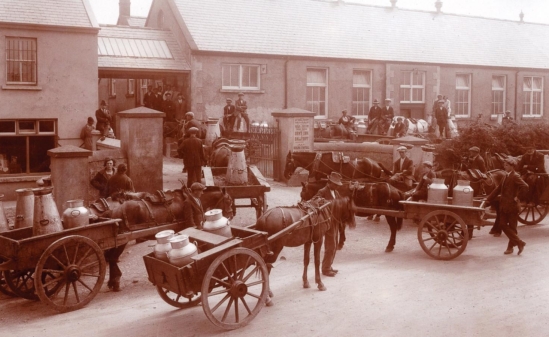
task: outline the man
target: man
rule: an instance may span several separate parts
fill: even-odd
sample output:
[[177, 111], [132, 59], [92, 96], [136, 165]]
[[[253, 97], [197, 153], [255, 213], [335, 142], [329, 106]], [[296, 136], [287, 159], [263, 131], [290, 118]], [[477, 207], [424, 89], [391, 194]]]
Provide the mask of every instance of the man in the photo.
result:
[[443, 100], [443, 95], [439, 94], [438, 94], [436, 99], [434, 100], [432, 108], [433, 117], [435, 117], [436, 113], [436, 111], [438, 108], [439, 107], [438, 102], [441, 100]]
[[355, 117], [346, 115], [348, 114], [347, 110], [343, 110], [342, 112], [342, 116], [340, 118], [338, 122], [338, 126], [340, 127], [340, 132], [342, 136], [347, 136], [351, 138], [350, 136], [355, 132], [354, 129]]
[[190, 187], [191, 193], [184, 202], [183, 205], [184, 221], [183, 228], [193, 227], [201, 230], [204, 220], [204, 211], [201, 203], [200, 198], [206, 188], [204, 185], [198, 182], [194, 182]]
[[530, 192], [525, 201], [533, 203], [536, 205], [539, 204], [539, 198], [544, 191], [547, 184], [545, 165], [544, 155], [536, 151], [535, 147], [531, 146], [525, 147], [526, 153], [521, 158], [516, 167], [518, 172], [520, 172], [522, 179], [529, 185]]
[[471, 170], [478, 170], [483, 173], [486, 173], [486, 167], [484, 159], [480, 155], [480, 150], [478, 147], [474, 146], [469, 149], [469, 155], [467, 159], [467, 168]]
[[246, 131], [249, 132], [249, 118], [247, 112], [247, 102], [243, 100], [244, 95], [245, 94], [241, 92], [238, 94], [238, 98], [235, 103], [236, 117], [235, 121], [236, 123], [235, 131], [240, 131], [241, 127], [242, 120], [243, 118], [246, 124]]
[[189, 129], [194, 127], [198, 130], [197, 135], [196, 135], [199, 139], [200, 137], [199, 133], [202, 128], [201, 124], [198, 120], [194, 119], [194, 113], [192, 112], [187, 112], [185, 115], [186, 122], [185, 123], [185, 128], [184, 126], [185, 133], [184, 138], [189, 138], [190, 136]]
[[144, 95], [143, 100], [143, 104], [145, 107], [153, 109], [156, 97], [153, 91], [153, 89], [152, 85], [148, 85], [147, 87], [147, 91]]
[[87, 122], [87, 123], [82, 129], [80, 134], [80, 138], [83, 140], [83, 144], [80, 146], [83, 148], [92, 151], [92, 131], [95, 129], [94, 124], [94, 120], [92, 117], [88, 117]]
[[400, 158], [395, 161], [393, 165], [393, 175], [390, 179], [390, 182], [401, 182], [406, 184], [406, 186], [411, 187], [413, 179], [413, 161], [406, 156], [407, 150], [406, 146], [401, 146], [396, 149], [399, 153]]
[[179, 121], [185, 119], [186, 107], [186, 101], [182, 94], [178, 94], [177, 97], [175, 104], [175, 114], [174, 118]]
[[372, 131], [378, 123], [381, 118], [382, 114], [382, 110], [379, 106], [379, 101], [376, 99], [374, 99], [373, 104], [369, 111], [368, 118], [368, 124], [367, 133], [371, 133]]
[[163, 94], [163, 101], [170, 100], [172, 100], [173, 92], [171, 86], [172, 85], [166, 85], [166, 89], [164, 93]]
[[226, 105], [224, 108], [223, 120], [223, 124], [225, 129], [225, 131], [229, 132], [233, 131], [236, 107], [232, 104], [232, 99], [230, 98], [226, 98]]
[[119, 164], [115, 174], [108, 180], [106, 189], [107, 191], [107, 195], [114, 199], [115, 199], [119, 193], [130, 192], [135, 192], [132, 180], [126, 173], [127, 169], [127, 165], [123, 163]]
[[[331, 223], [329, 229], [325, 234], [324, 255], [322, 262], [322, 274], [330, 277], [334, 277], [337, 274], [338, 270], [333, 269], [332, 266], [336, 254], [337, 236], [339, 228], [337, 223]], [[340, 197], [337, 188], [343, 185], [341, 181], [342, 178], [340, 174], [336, 172], [332, 172], [329, 177], [327, 185], [323, 188], [319, 190], [313, 198], [318, 197], [324, 198], [324, 199], [329, 201]]]
[[111, 114], [107, 108], [107, 104], [103, 99], [100, 104], [100, 108], [95, 112], [96, 120], [97, 120], [96, 129], [102, 133], [100, 134], [104, 134], [105, 130], [106, 122], [112, 123], [112, 118]]
[[393, 135], [398, 138], [406, 135], [406, 126], [404, 123], [404, 117], [397, 117], [397, 120], [394, 126], [394, 128]]
[[501, 229], [509, 239], [508, 246], [503, 254], [512, 254], [514, 245], [518, 247], [518, 255], [521, 254], [526, 243], [519, 238], [517, 228], [518, 215], [520, 211], [520, 206], [519, 201], [528, 191], [528, 186], [515, 171], [517, 163], [516, 159], [512, 157], [507, 157], [504, 162], [504, 168], [508, 175], [503, 178], [502, 182], [492, 192], [487, 198], [487, 202], [490, 203], [499, 199], [499, 203], [497, 211], [497, 215]]
[[503, 126], [507, 126], [513, 124], [514, 124], [513, 118], [511, 116], [511, 111], [506, 109], [504, 117], [502, 119], [502, 124]]
[[420, 181], [414, 190], [405, 194], [406, 196], [411, 195], [412, 202], [413, 201], [427, 200], [428, 196], [428, 187], [432, 182], [432, 180], [436, 177], [434, 172], [432, 170], [433, 164], [429, 161], [425, 161], [422, 163], [423, 171], [423, 175]]
[[443, 96], [443, 100], [445, 101], [444, 106], [447, 109], [449, 117], [451, 114], [451, 102], [447, 96]]
[[438, 101], [438, 107], [435, 112], [435, 117], [437, 121], [438, 129], [439, 127], [440, 138], [444, 138], [444, 137], [448, 138], [448, 132], [447, 128], [448, 120], [448, 112], [446, 108], [444, 106], [445, 101], [441, 99], [441, 100]]
[[394, 111], [392, 107], [391, 106], [391, 99], [386, 97], [385, 102], [385, 106], [382, 108], [381, 123], [382, 134], [386, 134], [391, 124], [394, 117]]
[[175, 110], [176, 110], [174, 102], [171, 99], [171, 94], [170, 92], [166, 92], [164, 96], [167, 98], [163, 101], [162, 106], [162, 110], [166, 115], [165, 119], [168, 121], [173, 122], [175, 119]]
[[202, 165], [206, 162], [204, 154], [202, 141], [197, 138], [198, 128], [192, 127], [188, 130], [189, 138], [184, 139], [178, 151], [183, 160], [184, 166], [186, 168], [188, 176], [187, 181], [187, 187], [191, 187], [194, 182], [201, 182], [201, 171]]
[[152, 109], [154, 109], [158, 111], [162, 111], [162, 106], [163, 100], [161, 92], [159, 92], [159, 88], [154, 88], [153, 90], [154, 98], [152, 104]]

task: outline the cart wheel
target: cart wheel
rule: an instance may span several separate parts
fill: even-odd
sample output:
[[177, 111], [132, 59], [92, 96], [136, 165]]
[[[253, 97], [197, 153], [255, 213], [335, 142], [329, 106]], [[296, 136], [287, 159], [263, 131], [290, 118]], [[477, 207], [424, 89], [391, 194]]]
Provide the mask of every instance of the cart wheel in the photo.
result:
[[194, 294], [190, 297], [186, 297], [173, 292], [157, 284], [156, 288], [158, 293], [163, 300], [167, 303], [175, 307], [183, 309], [195, 306], [199, 303], [201, 298], [200, 294]]
[[212, 263], [205, 274], [202, 284], [202, 304], [205, 315], [214, 325], [226, 329], [235, 329], [247, 325], [259, 312], [264, 306], [268, 296], [269, 285], [268, 278], [268, 271], [265, 263], [259, 254], [249, 249], [243, 248], [236, 248], [219, 255]]
[[6, 295], [13, 297], [17, 297], [17, 296], [11, 289], [7, 283], [4, 274], [4, 272], [0, 272], [0, 292]]
[[17, 296], [30, 300], [39, 300], [35, 293], [34, 282], [34, 269], [28, 269], [26, 270], [8, 270], [4, 271], [4, 275], [5, 281], [10, 290]]
[[94, 241], [86, 237], [72, 235], [62, 238], [56, 241], [45, 250], [37, 264], [36, 274], [48, 273], [52, 275], [51, 279], [45, 282], [40, 278], [35, 278], [35, 285], [37, 294], [40, 300], [59, 312], [66, 312], [80, 309], [91, 301], [98, 293], [103, 283], [106, 272], [106, 264], [103, 252]]
[[460, 255], [465, 249], [468, 243], [469, 235], [467, 226], [461, 218], [456, 214], [452, 212], [444, 210], [429, 212], [421, 221], [418, 230], [418, 240], [423, 250], [430, 256], [439, 260], [450, 260]]
[[521, 210], [519, 214], [518, 221], [523, 224], [529, 225], [533, 225], [537, 224], [543, 220], [547, 214], [549, 210], [549, 205], [545, 204], [533, 205], [534, 204], [521, 203]]

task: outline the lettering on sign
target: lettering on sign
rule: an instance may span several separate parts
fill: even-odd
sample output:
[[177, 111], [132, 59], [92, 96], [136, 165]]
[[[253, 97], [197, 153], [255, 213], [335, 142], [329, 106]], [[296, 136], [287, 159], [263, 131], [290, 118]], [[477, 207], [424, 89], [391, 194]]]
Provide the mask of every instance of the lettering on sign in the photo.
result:
[[293, 151], [312, 151], [312, 143], [311, 138], [312, 136], [310, 132], [311, 127], [311, 119], [306, 117], [295, 117], [294, 120], [294, 134]]

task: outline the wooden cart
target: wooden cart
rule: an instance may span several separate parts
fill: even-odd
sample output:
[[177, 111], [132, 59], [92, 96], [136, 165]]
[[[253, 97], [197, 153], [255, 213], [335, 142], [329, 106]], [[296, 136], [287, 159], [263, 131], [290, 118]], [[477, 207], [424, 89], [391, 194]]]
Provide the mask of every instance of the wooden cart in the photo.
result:
[[12, 294], [31, 300], [40, 300], [52, 308], [60, 312], [65, 312], [80, 309], [91, 301], [97, 294], [102, 286], [106, 273], [106, 263], [104, 255], [104, 251], [127, 243], [132, 240], [150, 236], [162, 230], [170, 229], [177, 230], [182, 229], [182, 225], [179, 221], [121, 234], [118, 231], [120, 219], [105, 219], [100, 222], [82, 227], [78, 227], [44, 235], [33, 236], [31, 227], [0, 233], [0, 271], [3, 277], [2, 286], [7, 287]]
[[[224, 185], [226, 186], [218, 186], [225, 188], [228, 194], [235, 200], [235, 204], [237, 208], [252, 207], [256, 209], [256, 217], [258, 218], [268, 209], [266, 192], [270, 192], [270, 186], [257, 167], [251, 164], [248, 168], [248, 185], [236, 186]], [[206, 185], [207, 186], [217, 186], [215, 176], [225, 176], [227, 168], [223, 167], [203, 167], [203, 173]], [[250, 199], [250, 204], [236, 204], [236, 199]]]
[[466, 248], [469, 239], [472, 234], [474, 227], [493, 225], [493, 222], [485, 218], [484, 202], [481, 200], [474, 200], [474, 206], [451, 205], [451, 198], [448, 198], [450, 204], [439, 204], [423, 202], [410, 201], [408, 200], [399, 202], [404, 206], [404, 211], [398, 211], [386, 209], [356, 207], [356, 211], [367, 213], [384, 215], [402, 218], [411, 219], [419, 223], [417, 235], [420, 246], [429, 256], [439, 260], [450, 260], [459, 256]]

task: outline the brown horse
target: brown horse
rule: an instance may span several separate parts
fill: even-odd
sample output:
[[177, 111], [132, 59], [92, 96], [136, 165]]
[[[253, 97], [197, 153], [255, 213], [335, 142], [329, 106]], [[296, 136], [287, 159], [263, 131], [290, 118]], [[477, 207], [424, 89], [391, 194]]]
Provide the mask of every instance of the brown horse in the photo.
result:
[[306, 215], [311, 213], [311, 216], [295, 229], [283, 236], [269, 243], [269, 247], [272, 254], [265, 257], [265, 261], [268, 265], [269, 271], [284, 247], [293, 247], [304, 246], [304, 269], [302, 279], [304, 288], [310, 288], [307, 276], [307, 270], [310, 258], [310, 249], [312, 244], [314, 248], [315, 280], [319, 290], [323, 291], [327, 290], [321, 280], [320, 273], [320, 253], [323, 241], [324, 235], [331, 226], [341, 226], [345, 220], [352, 214], [349, 198], [344, 197], [333, 200], [329, 206], [319, 210], [319, 208], [325, 203], [324, 199], [318, 199], [292, 207], [279, 207], [270, 209], [258, 219], [255, 228], [257, 230], [267, 232], [271, 236], [281, 231], [292, 223], [298, 221]]
[[333, 161], [331, 152], [295, 152], [289, 151], [286, 160], [284, 175], [285, 179], [290, 179], [292, 175], [298, 167], [305, 169], [314, 174], [316, 181], [327, 176], [332, 172], [339, 172], [345, 180], [360, 179], [368, 179], [371, 181], [383, 181], [382, 174], [382, 169], [378, 163], [368, 158], [357, 159], [349, 161], [348, 163], [342, 162], [337, 163]]
[[465, 180], [470, 181], [471, 188], [473, 189], [475, 198], [476, 197], [487, 195], [491, 193], [499, 184], [506, 174], [504, 170], [497, 169], [489, 171], [486, 174], [478, 176], [476, 172], [463, 171], [452, 169], [443, 169], [435, 172], [437, 178], [443, 178], [445, 183], [449, 188], [449, 196], [453, 196], [450, 191], [457, 185], [457, 180]]

